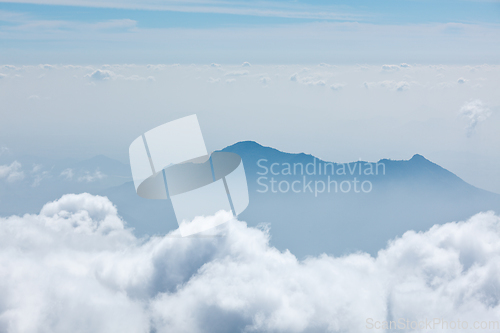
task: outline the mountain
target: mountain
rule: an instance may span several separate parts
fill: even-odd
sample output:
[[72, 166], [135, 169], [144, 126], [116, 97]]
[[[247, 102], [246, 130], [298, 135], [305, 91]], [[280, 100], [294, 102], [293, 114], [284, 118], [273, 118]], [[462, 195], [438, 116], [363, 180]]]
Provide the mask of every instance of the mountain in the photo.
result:
[[[360, 250], [373, 254], [385, 246], [388, 239], [401, 235], [408, 230], [423, 231], [436, 224], [465, 219], [480, 211], [493, 210], [500, 211], [500, 195], [479, 189], [465, 182], [455, 175], [417, 154], [407, 161], [381, 160], [375, 163], [359, 161], [343, 165], [333, 163], [335, 173], [331, 175], [331, 167], [328, 163], [326, 175], [323, 167], [327, 162], [306, 154], [289, 154], [248, 141], [237, 143], [222, 150], [239, 154], [243, 160], [249, 187], [250, 205], [239, 217], [250, 225], [269, 223], [273, 245], [283, 250], [287, 249], [300, 256], [326, 253], [339, 255]], [[331, 192], [315, 193], [314, 184], [318, 181], [318, 189], [322, 189], [321, 182], [327, 183], [330, 175], [329, 181], [350, 182], [351, 191], [344, 182], [344, 193], [339, 187], [335, 193], [332, 182]], [[299, 174], [300, 167], [314, 164], [321, 165], [322, 174]], [[291, 185], [294, 181], [301, 182], [295, 184], [298, 194], [290, 190], [283, 194], [277, 186], [283, 181]], [[304, 176], [307, 184], [311, 180], [312, 190], [304, 189]], [[369, 164], [374, 168], [378, 163], [380, 172], [370, 172]], [[277, 175], [271, 174], [270, 166], [274, 163], [274, 173], [285, 170]], [[271, 178], [275, 181], [275, 193], [271, 188]], [[358, 182], [358, 193], [354, 189], [354, 178]], [[364, 181], [366, 193], [359, 188]], [[288, 163], [291, 167], [292, 175], [288, 174]], [[260, 183], [269, 186], [265, 193], [265, 186], [258, 184], [260, 177]], [[287, 185], [283, 183], [282, 190], [286, 190]], [[268, 173], [263, 175], [266, 171], [262, 166], [268, 168]], [[297, 173], [292, 173], [295, 164]]]
[[[372, 254], [385, 246], [387, 241], [411, 229], [418, 231], [426, 230], [433, 225], [453, 221], [463, 220], [480, 211], [493, 210], [500, 212], [500, 195], [474, 187], [447, 170], [419, 155], [415, 155], [409, 160], [398, 161], [385, 159], [375, 162], [358, 161], [346, 164], [330, 163], [306, 154], [290, 154], [246, 140], [227, 147], [222, 150], [239, 154], [242, 158], [248, 182], [250, 200], [249, 207], [238, 217], [252, 226], [267, 225], [270, 229], [272, 245], [281, 250], [289, 250], [300, 257], [324, 253], [340, 255], [356, 251], [366, 251]], [[119, 213], [138, 236], [164, 234], [178, 227], [171, 203], [167, 200], [147, 200], [138, 196], [132, 183], [129, 166], [103, 156], [97, 156], [89, 160], [79, 161], [70, 160], [37, 162], [37, 158], [18, 159], [24, 167], [31, 168], [35, 165], [44, 165], [37, 173], [48, 172], [35, 187], [36, 174], [26, 169], [26, 178], [20, 182], [10, 183], [0, 178], [0, 215], [37, 213], [46, 202], [59, 198], [62, 194], [87, 192], [107, 196], [117, 207]], [[70, 178], [64, 171], [69, 169], [73, 172]]]

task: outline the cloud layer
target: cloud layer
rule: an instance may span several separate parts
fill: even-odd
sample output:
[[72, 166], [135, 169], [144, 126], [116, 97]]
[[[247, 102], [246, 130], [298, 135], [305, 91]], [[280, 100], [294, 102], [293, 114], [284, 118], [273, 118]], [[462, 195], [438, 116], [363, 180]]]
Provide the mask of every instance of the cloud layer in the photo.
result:
[[481, 213], [464, 222], [435, 226], [425, 233], [407, 232], [402, 238], [394, 240], [374, 258], [363, 252], [336, 258], [325, 255], [298, 261], [292, 253], [279, 251], [269, 246], [269, 229], [248, 228], [244, 222], [233, 221], [225, 225], [221, 237], [180, 238], [177, 232], [144, 240], [135, 238], [107, 198], [85, 194], [71, 194], [46, 205], [38, 215], [13, 216], [0, 221], [0, 331], [17, 332], [61, 332], [80, 331], [103, 332], [305, 332], [364, 331], [367, 317], [376, 320], [440, 318], [451, 320], [485, 321], [494, 320], [500, 315], [500, 218], [492, 213]]
[[483, 122], [491, 116], [491, 110], [480, 100], [476, 99], [468, 102], [460, 108], [460, 113], [463, 117], [467, 119], [468, 123], [466, 128], [468, 136], [470, 136], [475, 132], [476, 128], [479, 123]]

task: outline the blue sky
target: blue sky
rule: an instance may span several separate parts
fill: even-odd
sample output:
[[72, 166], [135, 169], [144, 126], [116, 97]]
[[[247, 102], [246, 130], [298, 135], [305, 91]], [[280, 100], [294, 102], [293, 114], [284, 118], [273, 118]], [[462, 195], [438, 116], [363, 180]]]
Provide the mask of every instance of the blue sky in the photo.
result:
[[[236, 1], [139, 1], [135, 2], [113, 1], [99, 3], [88, 1], [41, 1], [0, 1], [2, 11], [27, 14], [31, 19], [44, 20], [65, 20], [79, 22], [96, 22], [110, 20], [130, 19], [138, 22], [138, 26], [142, 28], [204, 28], [306, 23], [321, 21], [360, 22], [381, 24], [450, 23], [500, 23], [500, 1], [470, 1], [456, 0], [450, 1], [440, 0], [436, 1], [424, 0], [370, 1]], [[4, 21], [3, 25], [9, 23]]]
[[240, 1], [236, 2], [218, 1], [119, 1], [96, 2], [81, 0], [64, 1], [52, 0], [35, 0], [29, 2], [0, 2], [0, 41], [3, 45], [0, 54], [2, 62], [35, 63], [44, 62], [69, 63], [73, 61], [89, 63], [124, 62], [144, 63], [155, 62], [207, 63], [214, 62], [239, 63], [245, 59], [261, 63], [298, 63], [324, 61], [382, 63], [389, 60], [404, 61], [467, 63], [495, 62], [498, 52], [500, 1], [338, 1], [334, 3], [327, 1]]

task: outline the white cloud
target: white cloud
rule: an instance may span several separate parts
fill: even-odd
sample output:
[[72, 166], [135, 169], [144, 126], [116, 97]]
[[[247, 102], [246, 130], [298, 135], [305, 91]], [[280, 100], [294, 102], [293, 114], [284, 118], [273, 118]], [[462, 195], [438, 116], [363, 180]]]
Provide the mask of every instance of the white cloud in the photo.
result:
[[251, 64], [248, 62], [243, 62], [242, 67], [251, 67]]
[[478, 124], [485, 121], [491, 114], [491, 110], [480, 100], [476, 99], [465, 104], [460, 110], [461, 116], [467, 119], [468, 123], [466, 128], [468, 136], [472, 135], [475, 131]]
[[43, 170], [43, 166], [39, 164], [35, 164], [31, 172], [31, 177], [32, 175], [33, 179], [32, 187], [36, 187], [40, 185], [40, 184], [43, 179], [50, 178], [50, 172], [46, 170]]
[[321, 63], [317, 66], [328, 68], [334, 67], [332, 65], [325, 63]]
[[19, 332], [39, 332], [40, 328], [53, 333], [74, 331], [105, 332], [309, 332], [364, 331], [367, 317], [376, 320], [442, 318], [450, 321], [459, 319], [467, 322], [498, 320], [500, 313], [500, 218], [492, 213], [478, 214], [466, 222], [437, 225], [426, 232], [409, 232], [392, 242], [374, 258], [362, 252], [341, 257], [319, 256], [300, 261], [290, 252], [280, 252], [269, 245], [269, 231], [250, 228], [240, 221], [229, 222], [220, 230], [226, 235], [209, 238], [180, 238], [177, 230], [164, 237], [153, 237], [147, 240], [136, 239], [120, 218], [116, 209], [108, 199], [87, 194], [71, 194], [44, 206], [39, 215], [14, 216], [0, 219], [0, 301], [0, 331]]
[[237, 70], [239, 71], [234, 71], [228, 72], [224, 75], [226, 76], [245, 76], [249, 74], [249, 71], [247, 70]]
[[69, 168], [67, 168], [61, 172], [60, 176], [66, 178], [64, 179], [69, 180], [73, 179], [74, 174], [73, 169]]
[[49, 64], [40, 64], [39, 67], [41, 69], [49, 69], [47, 70], [56, 69], [57, 67], [57, 66]]
[[211, 65], [209, 66], [216, 68], [221, 68], [221, 65], [216, 63], [211, 63]]
[[13, 65], [1, 65], [0, 68], [10, 70], [18, 70], [21, 69]]
[[24, 179], [25, 175], [23, 171], [21, 169], [22, 165], [19, 162], [15, 161], [9, 165], [0, 165], [0, 179], [4, 178], [9, 182], [13, 182], [18, 181]]
[[392, 72], [397, 71], [401, 68], [397, 65], [383, 65], [382, 68], [383, 72], [384, 71]]
[[400, 63], [400, 67], [405, 68], [409, 68], [412, 66], [406, 63], [402, 63], [401, 65]]
[[467, 82], [468, 80], [464, 78], [460, 78], [456, 81], [460, 84], [463, 84]]
[[[128, 76], [117, 74], [111, 70], [103, 69], [98, 69], [89, 74], [84, 75], [93, 80], [98, 81], [111, 80], [109, 79], [117, 80], [140, 81], [151, 81], [149, 82], [156, 81], [155, 76], [149, 76], [145, 77], [135, 74]], [[101, 67], [108, 68], [114, 68], [118, 70], [123, 69], [129, 67], [133, 67], [134, 65], [104, 65]]]
[[102, 70], [98, 69], [96, 70], [90, 74], [85, 75], [85, 77], [88, 77], [94, 80], [100, 81], [103, 80], [108, 80], [112, 78], [115, 74], [111, 71], [107, 70]]
[[8, 147], [3, 146], [1, 147], [0, 148], [0, 156], [2, 156], [4, 154], [10, 153], [8, 152], [10, 151]]
[[[276, 1], [271, 8], [262, 4], [257, 4], [249, 2], [240, 2], [236, 7], [231, 3], [208, 1], [201, 0], [176, 2], [140, 1], [130, 1], [126, 2], [113, 0], [101, 3], [83, 0], [42, 0], [20, 1], [13, 2], [25, 2], [41, 4], [91, 7], [102, 8], [136, 9], [159, 11], [167, 11], [197, 13], [215, 13], [227, 15], [246, 15], [264, 17], [275, 17], [326, 20], [358, 20], [362, 18], [362, 15], [334, 10], [328, 6], [304, 5], [295, 5], [291, 4], [281, 5]], [[110, 20], [109, 26], [100, 24], [101, 22], [88, 25], [100, 28], [106, 28], [124, 25], [134, 27], [136, 22], [127, 18], [120, 20]], [[5, 17], [22, 16], [16, 13], [5, 12]], [[10, 18], [11, 21], [17, 21]]]
[[385, 80], [384, 81], [374, 82], [365, 82], [363, 83], [364, 87], [368, 89], [372, 88], [377, 87], [383, 88], [395, 91], [405, 91], [409, 89], [411, 84], [405, 81], [401, 81]]
[[212, 83], [216, 83], [220, 82], [220, 78], [217, 78], [209, 77], [207, 81], [207, 82]]
[[[324, 86], [326, 85], [326, 81], [319, 76], [318, 75], [314, 76], [310, 76], [300, 77], [298, 73], [294, 73], [290, 78], [290, 81], [297, 82], [305, 85], [316, 86]], [[307, 72], [310, 70], [306, 68], [301, 71], [305, 72]]]
[[108, 176], [99, 171], [101, 170], [97, 170], [93, 173], [91, 173], [87, 171], [84, 172], [84, 175], [78, 177], [78, 181], [81, 182], [88, 182], [86, 183], [92, 182], [103, 179], [107, 177]]
[[264, 76], [260, 78], [260, 82], [264, 84], [268, 84], [271, 80], [271, 78], [267, 76]]
[[331, 85], [330, 84], [330, 89], [335, 90], [333, 91], [337, 91], [343, 89], [345, 86], [345, 84], [339, 83], [335, 83]]

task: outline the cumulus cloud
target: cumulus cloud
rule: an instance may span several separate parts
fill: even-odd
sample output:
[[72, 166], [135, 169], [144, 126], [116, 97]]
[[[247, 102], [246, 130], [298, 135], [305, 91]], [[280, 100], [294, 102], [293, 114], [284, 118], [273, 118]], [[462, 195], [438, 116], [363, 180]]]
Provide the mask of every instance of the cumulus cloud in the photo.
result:
[[209, 77], [207, 81], [209, 83], [216, 83], [220, 82], [220, 78], [217, 78]]
[[211, 63], [211, 65], [210, 66], [215, 68], [219, 68], [222, 66], [219, 64], [215, 63]]
[[267, 76], [264, 76], [260, 78], [260, 82], [264, 84], [268, 84], [271, 80], [271, 78]]
[[337, 83], [333, 83], [335, 84], [330, 85], [330, 89], [335, 90], [333, 91], [337, 91], [343, 89], [345, 86], [345, 84]]
[[4, 146], [1, 146], [0, 149], [0, 156], [2, 156], [4, 154], [10, 153], [8, 152], [10, 151], [8, 147]]
[[25, 175], [23, 171], [21, 170], [22, 166], [19, 162], [15, 161], [8, 165], [0, 165], [0, 179], [6, 178], [5, 179], [9, 182], [13, 182], [18, 181], [24, 179]]
[[[135, 74], [128, 76], [117, 74], [111, 70], [103, 69], [97, 69], [91, 73], [84, 75], [92, 80], [99, 81], [112, 80], [110, 79], [117, 80], [140, 81], [156, 81], [155, 76], [149, 76], [145, 77]], [[120, 69], [130, 67], [133, 65], [126, 66], [128, 65], [103, 65], [104, 68], [113, 68]]]
[[36, 187], [40, 185], [40, 184], [43, 179], [50, 178], [50, 172], [47, 170], [43, 170], [43, 166], [39, 164], [35, 164], [31, 172], [31, 175], [33, 179], [32, 187]]
[[383, 71], [392, 72], [397, 71], [401, 68], [397, 65], [383, 65], [382, 68]]
[[85, 77], [89, 77], [91, 79], [99, 81], [105, 80], [109, 80], [110, 79], [115, 75], [114, 72], [113, 72], [109, 70], [104, 70], [98, 69], [96, 70], [90, 74], [85, 75]]
[[461, 116], [467, 120], [467, 135], [470, 136], [474, 133], [478, 124], [484, 121], [491, 116], [491, 111], [481, 100], [477, 99], [469, 102], [464, 105], [460, 110]]
[[12, 70], [17, 70], [21, 69], [13, 65], [8, 65], [8, 64], [6, 65], [1, 65], [0, 67], [1, 69]]
[[242, 67], [251, 67], [251, 64], [248, 62], [243, 62]]
[[400, 63], [400, 67], [405, 68], [409, 68], [412, 66], [406, 63], [402, 63], [401, 65]]
[[364, 87], [368, 89], [378, 87], [396, 91], [405, 91], [409, 89], [411, 84], [405, 81], [401, 81], [385, 80], [384, 81], [374, 82], [365, 82], [363, 83]]
[[464, 78], [460, 78], [456, 81], [460, 84], [463, 84], [467, 82], [468, 80]]
[[[294, 73], [290, 78], [290, 81], [297, 82], [305, 85], [316, 86], [326, 86], [326, 81], [318, 77], [309, 76], [301, 77], [300, 77], [298, 73]], [[303, 71], [308, 71], [308, 69], [304, 69]]]
[[41, 69], [46, 69], [50, 70], [58, 68], [54, 65], [48, 64], [40, 64], [38, 67]]
[[237, 70], [239, 71], [234, 71], [228, 72], [224, 75], [226, 76], [245, 76], [249, 74], [249, 71], [247, 70]]
[[73, 179], [74, 173], [73, 169], [69, 168], [67, 168], [61, 172], [60, 176], [66, 178], [64, 179], [69, 180]]
[[334, 258], [326, 255], [299, 260], [289, 251], [281, 252], [269, 245], [269, 229], [248, 228], [244, 222], [234, 220], [222, 226], [220, 237], [181, 238], [176, 230], [163, 237], [137, 239], [126, 226], [113, 205], [107, 198], [85, 194], [72, 194], [45, 205], [38, 215], [14, 216], [0, 219], [0, 331], [17, 332], [68, 332], [72, 331], [105, 332], [309, 332], [364, 332], [367, 318], [379, 320], [439, 318], [472, 322], [498, 320], [500, 313], [500, 218], [491, 212], [478, 214], [468, 221], [435, 226], [426, 232], [408, 232], [393, 241], [374, 258], [364, 252]]
[[88, 182], [86, 183], [92, 182], [103, 179], [107, 177], [108, 176], [104, 174], [98, 169], [92, 173], [88, 171], [85, 171], [84, 174], [78, 177], [78, 181], [81, 182]]

